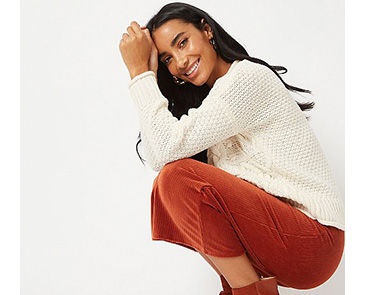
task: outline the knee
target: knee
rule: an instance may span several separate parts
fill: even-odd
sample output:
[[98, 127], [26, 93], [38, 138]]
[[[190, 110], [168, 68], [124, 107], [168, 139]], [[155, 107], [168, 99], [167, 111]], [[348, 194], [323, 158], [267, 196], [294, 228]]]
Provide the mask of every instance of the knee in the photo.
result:
[[155, 192], [155, 197], [160, 199], [163, 203], [172, 204], [176, 203], [186, 198], [180, 197], [182, 196], [196, 193], [197, 187], [197, 181], [195, 184], [193, 180], [196, 178], [195, 173], [192, 172], [190, 167], [195, 164], [196, 160], [188, 158], [177, 160], [167, 164], [164, 166], [158, 175], [153, 188], [153, 192]]
[[157, 183], [158, 185], [167, 187], [168, 185], [172, 185], [179, 181], [180, 183], [181, 173], [184, 171], [188, 171], [188, 169], [193, 163], [194, 159], [188, 158], [184, 158], [169, 163], [164, 166], [157, 177], [158, 179]]

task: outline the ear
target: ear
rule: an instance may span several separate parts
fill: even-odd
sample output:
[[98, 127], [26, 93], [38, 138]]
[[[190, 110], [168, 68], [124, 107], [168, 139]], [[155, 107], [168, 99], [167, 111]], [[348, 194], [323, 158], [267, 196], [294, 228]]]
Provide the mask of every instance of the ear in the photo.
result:
[[204, 24], [203, 27], [204, 31], [207, 36], [209, 40], [213, 38], [213, 35], [212, 30], [209, 24], [207, 23], [205, 23], [205, 19], [203, 18], [201, 21], [202, 24]]

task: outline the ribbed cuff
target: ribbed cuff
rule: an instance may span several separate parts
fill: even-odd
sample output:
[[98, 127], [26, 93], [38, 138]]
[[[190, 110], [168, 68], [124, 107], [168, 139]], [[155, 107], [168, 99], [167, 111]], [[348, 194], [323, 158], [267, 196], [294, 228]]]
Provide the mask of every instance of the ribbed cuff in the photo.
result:
[[128, 84], [128, 88], [130, 88], [136, 81], [149, 75], [153, 75], [155, 78], [155, 73], [152, 71], [148, 71], [144, 72], [136, 76], [132, 79], [130, 80]]
[[168, 105], [168, 101], [162, 94], [157, 83], [154, 71], [147, 71], [136, 76], [130, 81], [128, 85], [131, 95], [136, 106], [140, 110], [142, 110], [149, 105], [151, 105], [159, 102], [160, 103], [166, 104], [166, 108]]

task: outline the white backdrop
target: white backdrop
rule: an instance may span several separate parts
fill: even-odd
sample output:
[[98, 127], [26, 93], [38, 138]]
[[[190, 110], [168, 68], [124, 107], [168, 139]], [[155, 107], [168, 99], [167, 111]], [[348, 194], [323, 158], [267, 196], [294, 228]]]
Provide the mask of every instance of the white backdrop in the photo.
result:
[[[151, 241], [150, 214], [150, 198], [152, 182], [157, 173], [142, 165], [136, 153], [135, 147], [139, 130], [138, 119], [128, 91], [129, 74], [124, 65], [118, 47], [121, 36], [133, 19], [143, 26], [163, 5], [170, 2], [153, 0], [149, 2], [107, 0], [103, 1], [89, 0], [22, 0], [21, 5], [21, 295], [54, 295], [177, 294], [219, 294], [220, 282], [217, 275], [201, 256], [183, 247], [160, 241]], [[314, 100], [316, 104], [310, 122], [322, 146], [342, 195], [344, 193], [344, 0], [294, 0], [250, 0], [219, 2], [204, 0], [187, 2], [208, 12], [223, 28], [244, 45], [250, 55], [260, 58], [272, 65], [284, 65], [289, 72], [281, 77], [290, 85], [312, 90], [313, 96], [304, 93], [307, 101]], [[306, 291], [280, 288], [281, 294], [344, 294], [344, 259], [332, 278], [320, 287]]]

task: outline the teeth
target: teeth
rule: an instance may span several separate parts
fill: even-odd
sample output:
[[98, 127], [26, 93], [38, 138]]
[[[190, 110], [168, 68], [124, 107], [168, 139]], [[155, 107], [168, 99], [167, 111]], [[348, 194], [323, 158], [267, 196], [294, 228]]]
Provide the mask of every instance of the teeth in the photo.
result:
[[197, 68], [199, 61], [197, 61], [195, 65], [191, 68], [189, 72], [186, 73], [186, 75], [191, 75], [193, 71]]

